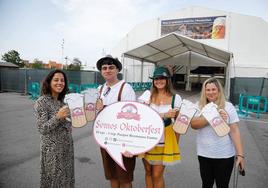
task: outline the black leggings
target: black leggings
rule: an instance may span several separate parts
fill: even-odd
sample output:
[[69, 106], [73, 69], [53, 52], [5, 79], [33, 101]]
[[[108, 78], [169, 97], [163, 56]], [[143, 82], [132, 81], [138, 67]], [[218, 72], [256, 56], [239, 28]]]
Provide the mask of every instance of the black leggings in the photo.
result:
[[219, 188], [228, 188], [231, 175], [234, 163], [234, 157], [217, 159], [202, 157], [203, 156], [198, 156], [199, 163], [200, 167], [200, 173], [202, 181], [202, 188], [212, 188], [215, 180], [216, 183], [216, 187]]

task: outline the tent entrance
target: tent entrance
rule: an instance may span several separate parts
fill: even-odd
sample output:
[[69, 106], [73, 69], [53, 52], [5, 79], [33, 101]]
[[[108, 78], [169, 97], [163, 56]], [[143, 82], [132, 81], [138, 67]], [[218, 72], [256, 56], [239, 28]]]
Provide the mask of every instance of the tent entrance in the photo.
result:
[[[155, 65], [174, 65], [175, 75], [176, 78], [175, 81], [180, 83], [183, 77], [184, 78], [183, 82], [185, 83], [185, 90], [189, 92], [192, 88], [192, 83], [195, 83], [197, 79], [202, 83], [203, 78], [209, 77], [213, 75], [221, 80], [225, 86], [227, 96], [229, 96], [229, 81], [230, 83], [229, 74], [229, 65], [232, 57], [232, 53], [216, 48], [196, 40], [175, 33], [171, 33], [156, 40], [143, 45], [134, 49], [128, 51], [123, 54], [123, 57], [135, 60], [141, 61], [141, 76], [143, 73], [143, 67], [144, 63], [152, 63]], [[194, 72], [195, 70], [202, 69], [202, 67], [211, 67], [210, 70], [223, 68], [223, 72], [215, 72], [212, 74], [204, 74], [202, 71], [198, 73]]]

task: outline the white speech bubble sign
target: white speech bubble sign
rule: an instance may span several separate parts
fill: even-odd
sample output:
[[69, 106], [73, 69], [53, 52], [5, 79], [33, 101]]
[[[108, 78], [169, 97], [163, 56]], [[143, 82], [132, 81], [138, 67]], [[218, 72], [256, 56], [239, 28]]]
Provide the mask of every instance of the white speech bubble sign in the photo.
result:
[[158, 144], [163, 134], [164, 128], [163, 120], [158, 113], [147, 105], [138, 102], [128, 101], [123, 101], [114, 103], [106, 107], [100, 112], [96, 118], [94, 123], [93, 134], [98, 144], [107, 151], [114, 160], [122, 169], [126, 170], [123, 163], [122, 154], [126, 151], [134, 155], [136, 155], [148, 151]]

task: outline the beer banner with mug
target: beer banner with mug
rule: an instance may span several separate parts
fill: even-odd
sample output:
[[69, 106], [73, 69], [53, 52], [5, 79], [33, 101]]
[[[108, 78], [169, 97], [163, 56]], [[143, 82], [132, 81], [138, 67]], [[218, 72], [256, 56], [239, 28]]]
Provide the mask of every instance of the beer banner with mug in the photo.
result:
[[226, 17], [227, 16], [223, 15], [221, 16], [199, 17], [185, 18], [166, 20], [162, 20], [161, 23], [161, 36], [163, 36], [173, 32], [195, 39], [224, 39], [225, 37], [226, 23]]

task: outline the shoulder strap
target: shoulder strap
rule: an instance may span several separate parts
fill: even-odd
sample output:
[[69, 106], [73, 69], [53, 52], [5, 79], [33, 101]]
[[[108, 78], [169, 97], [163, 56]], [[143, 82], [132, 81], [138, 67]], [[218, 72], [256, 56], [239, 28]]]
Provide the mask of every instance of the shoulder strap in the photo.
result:
[[99, 96], [101, 96], [103, 88], [104, 88], [104, 84], [103, 84], [100, 89], [99, 94]]
[[121, 97], [123, 88], [126, 82], [124, 82], [124, 84], [123, 82], [119, 91], [118, 97], [118, 101], [121, 101]]
[[175, 93], [172, 97], [172, 103], [171, 104], [172, 108], [174, 108], [175, 98]]

